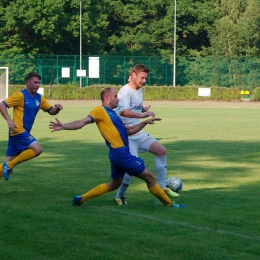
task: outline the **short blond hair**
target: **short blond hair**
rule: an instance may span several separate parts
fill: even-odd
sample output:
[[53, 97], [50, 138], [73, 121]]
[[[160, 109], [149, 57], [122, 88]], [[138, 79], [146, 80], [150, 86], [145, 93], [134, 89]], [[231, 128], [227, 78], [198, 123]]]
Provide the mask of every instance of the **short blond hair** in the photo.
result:
[[141, 72], [149, 73], [149, 68], [147, 67], [143, 64], [136, 64], [132, 69], [131, 74], [132, 76], [132, 72], [133, 73], [137, 74]]

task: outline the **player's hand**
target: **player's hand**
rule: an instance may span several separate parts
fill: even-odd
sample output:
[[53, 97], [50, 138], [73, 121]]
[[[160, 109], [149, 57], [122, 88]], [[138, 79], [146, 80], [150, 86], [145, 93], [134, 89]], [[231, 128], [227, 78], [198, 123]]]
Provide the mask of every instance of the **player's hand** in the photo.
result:
[[142, 111], [145, 112], [146, 112], [150, 109], [151, 105], [147, 106], [143, 106]]
[[63, 108], [64, 107], [60, 104], [55, 104], [57, 105], [54, 105], [57, 110], [62, 110]]
[[154, 121], [160, 121], [163, 119], [159, 118], [154, 118], [156, 117], [152, 118], [151, 118], [144, 121], [146, 124], [154, 124]]
[[55, 117], [56, 122], [50, 121], [49, 128], [50, 129], [52, 129], [52, 131], [50, 132], [59, 131], [63, 129], [62, 123], [56, 118]]
[[9, 120], [8, 122], [7, 120], [8, 126], [8, 128], [12, 130], [12, 129], [17, 127], [13, 120]]
[[147, 111], [149, 112], [146, 112], [142, 114], [143, 118], [150, 117], [148, 116], [155, 117], [155, 113], [153, 112]]

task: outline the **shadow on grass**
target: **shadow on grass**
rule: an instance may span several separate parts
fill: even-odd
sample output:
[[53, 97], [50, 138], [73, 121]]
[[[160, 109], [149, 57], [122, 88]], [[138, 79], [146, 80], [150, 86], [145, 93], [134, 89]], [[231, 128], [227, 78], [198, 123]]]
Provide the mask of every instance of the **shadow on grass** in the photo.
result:
[[[258, 255], [260, 237], [258, 228], [260, 224], [259, 211], [260, 203], [258, 197], [260, 185], [258, 175], [254, 173], [259, 167], [258, 155], [260, 150], [260, 146], [257, 142], [189, 141], [182, 141], [167, 144], [168, 156], [168, 174], [178, 173], [184, 181], [184, 189], [176, 201], [187, 204], [187, 208], [182, 210], [166, 208], [162, 206], [153, 207], [155, 199], [148, 191], [143, 181], [135, 179], [128, 191], [129, 205], [125, 207], [117, 207], [113, 201], [113, 192], [84, 203], [81, 207], [71, 207], [71, 200], [73, 195], [83, 193], [99, 184], [110, 180], [110, 164], [108, 158], [108, 149], [104, 143], [94, 143], [87, 140], [81, 141], [75, 140], [58, 142], [51, 138], [40, 139], [45, 152], [39, 157], [17, 166], [7, 182], [1, 178], [1, 207], [0, 214], [3, 219], [1, 228], [4, 232], [4, 237], [10, 246], [12, 240], [16, 239], [15, 247], [4, 254], [16, 254], [15, 248], [23, 247], [42, 237], [42, 242], [38, 245], [37, 250], [44, 253], [47, 247], [50, 253], [46, 253], [50, 260], [52, 254], [61, 254], [60, 259], [64, 259], [64, 255], [73, 255], [75, 259], [84, 259], [77, 256], [86, 255], [86, 252], [75, 252], [74, 248], [78, 247], [78, 241], [83, 241], [81, 248], [85, 248], [86, 235], [94, 246], [99, 243], [101, 234], [104, 241], [99, 252], [107, 254], [107, 250], [103, 250], [104, 246], [112, 241], [121, 247], [127, 233], [127, 244], [131, 248], [139, 248], [133, 242], [137, 238], [141, 239], [139, 244], [150, 242], [157, 251], [158, 243], [162, 242], [159, 248], [164, 248], [164, 256], [172, 257], [172, 248], [180, 249], [179, 254], [183, 254], [182, 259], [206, 259], [206, 255], [211, 259], [230, 259], [229, 255], [236, 256], [232, 259], [239, 259], [237, 255], [242, 249], [248, 253], [244, 259], [253, 259], [252, 256]], [[146, 154], [140, 154], [147, 162], [148, 168], [153, 168], [154, 155]], [[6, 142], [0, 142], [0, 152], [4, 155]], [[120, 259], [122, 252], [115, 253], [115, 259]], [[31, 224], [35, 225], [36, 229], [31, 230]], [[139, 259], [152, 259], [145, 256]], [[57, 248], [64, 249], [57, 253]], [[72, 251], [68, 250], [73, 243]], [[215, 250], [218, 256], [211, 252]], [[38, 252], [35, 257], [30, 259], [37, 259]], [[197, 257], [192, 257], [195, 251]], [[169, 240], [169, 233], [173, 239]], [[40, 246], [44, 242], [44, 249]], [[32, 251], [34, 246], [28, 247]], [[93, 250], [95, 256], [97, 249]], [[189, 253], [187, 247], [191, 248]]]
[[[250, 196], [257, 196], [257, 192], [259, 184], [260, 163], [259, 158], [260, 152], [260, 144], [256, 142], [240, 142], [232, 141], [228, 142], [218, 141], [181, 141], [167, 144], [166, 146], [168, 153], [168, 176], [177, 175], [183, 180], [184, 186], [181, 197], [185, 197], [185, 201], [194, 205], [198, 204], [191, 201], [195, 198], [201, 200], [206, 196], [213, 199], [205, 205], [222, 200], [222, 194], [230, 198], [234, 194], [239, 196], [240, 192], [247, 198]], [[74, 140], [70, 141], [56, 142], [51, 138], [45, 138], [40, 141], [44, 149], [43, 154], [39, 157], [19, 165], [15, 167], [8, 183], [0, 192], [9, 193], [26, 190], [31, 192], [35, 189], [34, 194], [37, 195], [37, 189], [54, 190], [61, 194], [61, 200], [64, 201], [68, 195], [70, 201], [73, 194], [81, 194], [91, 189], [100, 183], [109, 182], [110, 178], [110, 163], [108, 157], [108, 149], [104, 143], [91, 143], [89, 140], [83, 141]], [[138, 200], [141, 199], [140, 203], [143, 203], [141, 194], [146, 193], [150, 196], [144, 182], [138, 179], [134, 179], [131, 186], [128, 191], [129, 196], [135, 197], [132, 201], [138, 205]], [[140, 157], [144, 158], [147, 167], [154, 172], [154, 156], [148, 153], [141, 153]], [[98, 203], [107, 205], [111, 204], [111, 194], [108, 194], [109, 201], [105, 202], [101, 199]], [[3, 155], [5, 152], [3, 148], [6, 143], [2, 141], [0, 151]], [[210, 195], [213, 191], [214, 195]]]
[[[240, 142], [232, 141], [228, 142], [220, 141], [180, 141], [166, 144], [167, 152], [168, 176], [177, 174], [183, 177], [188, 184], [191, 176], [191, 182], [199, 187], [200, 182], [204, 184], [208, 183], [232, 181], [232, 178], [243, 178], [248, 177], [247, 181], [250, 182], [250, 176], [254, 183], [254, 172], [260, 167], [260, 145], [258, 142], [238, 141]], [[26, 174], [31, 175], [35, 173], [39, 173], [71, 176], [71, 178], [77, 178], [79, 173], [80, 178], [84, 177], [83, 173], [87, 173], [86, 180], [89, 183], [98, 183], [97, 180], [102, 182], [110, 180], [110, 163], [108, 157], [108, 149], [104, 143], [93, 143], [88, 140], [84, 141], [80, 141], [76, 140], [57, 142], [50, 138], [39, 140], [44, 150], [43, 154], [39, 157], [21, 164], [14, 168], [14, 173], [11, 178], [15, 178], [16, 172], [22, 171]], [[148, 168], [154, 171], [154, 155], [147, 153], [141, 153], [138, 155], [144, 159]], [[5, 141], [0, 141], [0, 151], [4, 158], [6, 143]], [[243, 182], [236, 181], [238, 185], [243, 185]], [[84, 182], [83, 178], [80, 182]], [[28, 171], [29, 166], [30, 174]]]

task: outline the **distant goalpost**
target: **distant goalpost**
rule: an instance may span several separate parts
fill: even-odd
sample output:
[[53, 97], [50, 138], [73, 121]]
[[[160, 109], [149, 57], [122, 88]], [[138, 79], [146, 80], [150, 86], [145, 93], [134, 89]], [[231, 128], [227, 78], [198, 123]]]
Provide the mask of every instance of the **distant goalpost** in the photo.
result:
[[8, 87], [9, 81], [8, 83], [9, 79], [9, 67], [0, 67], [0, 102], [4, 99], [8, 98]]

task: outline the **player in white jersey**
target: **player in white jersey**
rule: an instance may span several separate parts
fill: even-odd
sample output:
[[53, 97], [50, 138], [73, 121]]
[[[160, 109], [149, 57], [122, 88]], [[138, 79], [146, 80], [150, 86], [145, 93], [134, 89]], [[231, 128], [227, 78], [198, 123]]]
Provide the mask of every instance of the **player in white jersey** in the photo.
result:
[[[143, 96], [142, 87], [145, 83], [148, 76], [149, 70], [144, 64], [136, 64], [133, 68], [128, 80], [130, 82], [121, 88], [118, 94], [119, 100], [118, 106], [116, 112], [121, 115], [123, 122], [128, 126], [140, 124], [140, 118], [145, 118], [150, 116], [155, 117], [155, 114], [149, 110], [150, 106], [143, 106]], [[166, 187], [166, 178], [167, 164], [166, 160], [167, 154], [166, 148], [155, 139], [143, 130], [133, 135], [128, 136], [131, 155], [138, 157], [138, 152], [149, 152], [155, 154], [155, 166], [157, 173], [157, 181], [160, 186], [168, 196], [173, 198], [179, 196], [179, 194], [172, 191]], [[125, 173], [123, 181], [116, 194], [114, 200], [119, 205], [127, 204], [125, 197], [126, 192], [131, 182], [132, 177]]]

